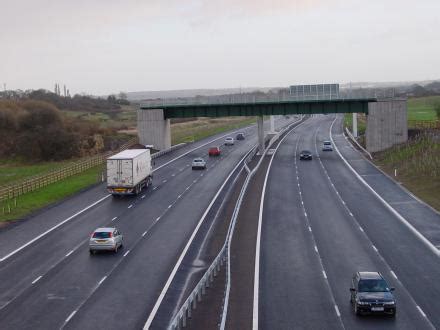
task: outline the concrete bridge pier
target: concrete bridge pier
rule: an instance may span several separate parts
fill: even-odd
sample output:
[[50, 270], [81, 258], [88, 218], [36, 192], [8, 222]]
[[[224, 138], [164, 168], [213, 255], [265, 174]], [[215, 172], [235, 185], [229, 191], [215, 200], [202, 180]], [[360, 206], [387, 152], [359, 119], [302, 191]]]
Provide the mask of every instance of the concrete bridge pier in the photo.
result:
[[352, 123], [352, 129], [353, 135], [354, 137], [358, 137], [358, 130], [357, 117], [357, 113], [353, 113], [352, 116], [353, 116]]
[[162, 150], [167, 149], [171, 147], [171, 137], [170, 120], [164, 118], [164, 111], [161, 109], [157, 109], [145, 111], [146, 110], [139, 109], [137, 113], [137, 125], [138, 131], [139, 143], [145, 145], [153, 145], [155, 150]]
[[258, 153], [262, 155], [263, 154], [265, 149], [264, 132], [264, 119], [262, 115], [261, 115], [257, 117], [257, 123], [258, 141]]

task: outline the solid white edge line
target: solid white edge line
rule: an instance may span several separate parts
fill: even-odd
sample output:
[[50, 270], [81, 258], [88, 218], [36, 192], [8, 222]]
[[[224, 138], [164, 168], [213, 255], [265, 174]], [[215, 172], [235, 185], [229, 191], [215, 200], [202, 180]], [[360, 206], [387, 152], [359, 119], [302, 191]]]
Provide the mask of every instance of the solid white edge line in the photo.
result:
[[36, 237], [10, 253], [0, 259], [0, 263], [1, 262], [9, 258], [22, 250], [31, 244], [48, 234], [72, 219], [88, 210], [104, 200], [110, 197], [112, 195], [108, 195], [104, 197], [93, 203], [66, 219], [56, 225], [48, 230], [44, 232]]
[[42, 277], [42, 275], [39, 276], [35, 279], [33, 279], [35, 280], [30, 283], [33, 284], [34, 284], [39, 281]]
[[335, 310], [338, 317], [342, 317], [341, 316], [339, 309], [337, 305], [334, 305]]
[[426, 315], [421, 308], [421, 307], [417, 305], [418, 306], [416, 306], [419, 311], [420, 312], [422, 316], [426, 318]]
[[185, 255], [207, 215], [215, 201], [216, 200], [230, 178], [246, 157], [249, 155], [249, 151], [237, 164], [226, 179], [213, 198], [202, 216], [193, 232], [175, 265], [166, 282], [150, 314], [143, 328], [144, 329], [149, 329], [158, 310], [160, 305], [166, 294], [170, 285], [173, 280], [176, 273], [182, 262]]
[[259, 280], [260, 256], [261, 234], [262, 221], [263, 215], [264, 203], [264, 199], [268, 178], [273, 160], [280, 146], [287, 137], [295, 130], [305, 122], [305, 121], [293, 128], [280, 140], [271, 157], [267, 170], [262, 190], [262, 194], [260, 202], [260, 206], [259, 215], [257, 235], [256, 246], [255, 264], [254, 277], [254, 290], [253, 303], [252, 330], [258, 330], [259, 318]]
[[390, 270], [391, 275], [397, 280], [398, 278], [396, 274], [395, 275], [394, 271]]
[[68, 323], [76, 313], [77, 311], [76, 310], [74, 311], [69, 315], [65, 321], [65, 323]]
[[416, 229], [386, 201], [359, 175], [344, 157], [339, 150], [333, 139], [332, 132], [332, 128], [337, 118], [336, 116], [330, 127], [329, 135], [332, 142], [339, 156], [350, 170], [352, 171], [361, 183], [371, 191], [382, 203], [388, 210], [392, 213], [420, 240], [438, 257], [440, 257], [440, 251], [424, 236]]

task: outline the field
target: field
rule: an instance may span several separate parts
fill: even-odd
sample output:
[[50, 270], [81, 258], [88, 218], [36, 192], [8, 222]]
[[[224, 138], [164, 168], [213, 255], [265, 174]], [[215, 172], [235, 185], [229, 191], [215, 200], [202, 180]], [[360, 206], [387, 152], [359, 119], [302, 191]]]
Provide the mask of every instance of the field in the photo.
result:
[[412, 98], [408, 99], [408, 120], [427, 121], [432, 121], [437, 119], [436, 114], [434, 110], [434, 106], [436, 103], [440, 103], [440, 96], [428, 96], [430, 97]]
[[[22, 195], [16, 200], [17, 206], [15, 207], [15, 201], [10, 201], [9, 207], [7, 203], [0, 203], [0, 222], [5, 221], [23, 218], [30, 213], [35, 211], [52, 203], [56, 202], [74, 194], [79, 191], [90, 186], [91, 185], [97, 183], [99, 178], [101, 177], [102, 166], [97, 166], [86, 171], [79, 175], [73, 176], [33, 192]], [[11, 213], [7, 212], [11, 206]]]
[[440, 136], [427, 133], [410, 140], [404, 144], [395, 146], [385, 151], [375, 154], [375, 163], [390, 175], [394, 177], [394, 170], [397, 169], [397, 176], [395, 179], [401, 183], [417, 196], [438, 210], [440, 210]]

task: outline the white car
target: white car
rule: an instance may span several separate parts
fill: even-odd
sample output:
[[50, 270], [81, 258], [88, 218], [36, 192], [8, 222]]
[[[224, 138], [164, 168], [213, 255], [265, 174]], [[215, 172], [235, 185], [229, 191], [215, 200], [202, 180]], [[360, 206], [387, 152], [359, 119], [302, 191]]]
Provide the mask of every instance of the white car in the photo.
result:
[[117, 252], [119, 248], [123, 246], [122, 240], [123, 242], [123, 237], [117, 229], [113, 227], [106, 227], [102, 228], [97, 228], [92, 234], [89, 241], [89, 245], [90, 253], [93, 254], [97, 251], [105, 250], [110, 251]]
[[326, 151], [331, 151], [333, 150], [331, 141], [324, 141], [323, 144], [323, 149], [321, 150]]
[[232, 137], [228, 137], [225, 139], [225, 143], [223, 144], [228, 145], [231, 146], [229, 145], [234, 145], [234, 138]]
[[192, 169], [206, 169], [206, 161], [202, 158], [195, 158], [192, 162]]

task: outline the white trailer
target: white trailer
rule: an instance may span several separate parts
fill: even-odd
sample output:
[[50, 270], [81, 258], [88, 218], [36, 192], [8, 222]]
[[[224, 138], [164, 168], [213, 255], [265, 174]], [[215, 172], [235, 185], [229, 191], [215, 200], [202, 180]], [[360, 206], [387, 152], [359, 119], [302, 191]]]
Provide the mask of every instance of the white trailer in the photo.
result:
[[152, 182], [152, 171], [150, 149], [129, 149], [112, 156], [107, 159], [107, 191], [113, 195], [138, 194], [144, 187], [148, 187]]

